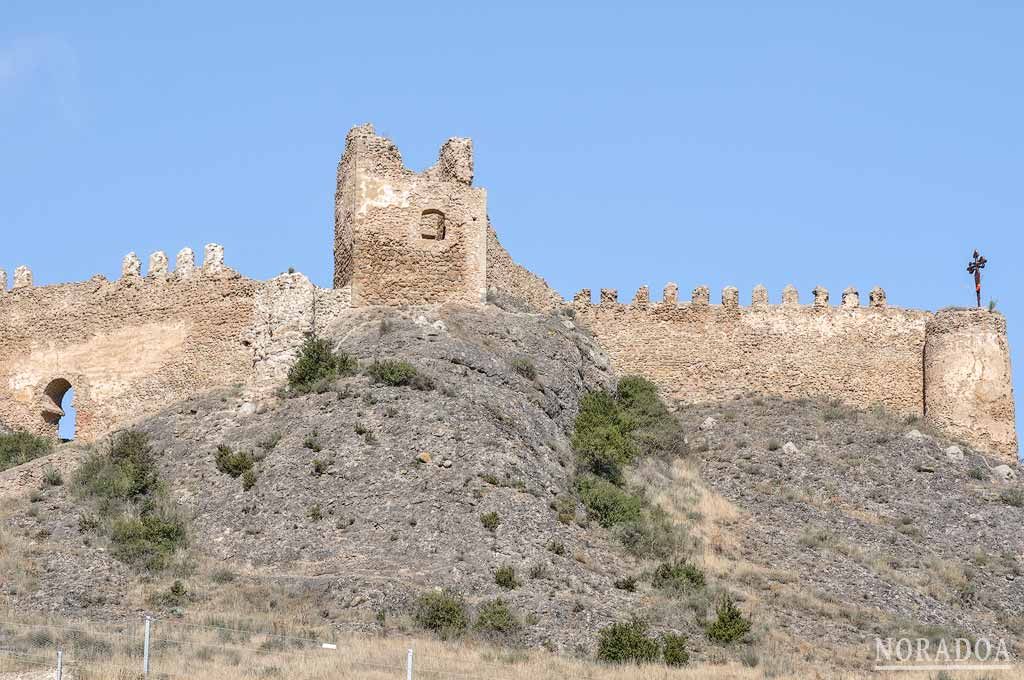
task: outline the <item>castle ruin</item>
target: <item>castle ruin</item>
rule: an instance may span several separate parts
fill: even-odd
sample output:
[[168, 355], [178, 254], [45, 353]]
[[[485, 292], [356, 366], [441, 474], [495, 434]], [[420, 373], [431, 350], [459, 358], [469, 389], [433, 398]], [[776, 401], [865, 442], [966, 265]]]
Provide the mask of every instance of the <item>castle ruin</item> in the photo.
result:
[[485, 189], [473, 186], [472, 142], [454, 137], [443, 144], [436, 165], [419, 174], [406, 168], [397, 147], [367, 124], [350, 130], [337, 172], [333, 289], [319, 289], [301, 274], [283, 274], [266, 282], [246, 278], [225, 264], [223, 248], [208, 244], [199, 267], [190, 248], [177, 253], [173, 269], [163, 251], [150, 255], [145, 273], [134, 252], [124, 258], [120, 279], [111, 281], [100, 275], [80, 283], [34, 287], [30, 269], [19, 266], [9, 291], [6, 272], [0, 271], [0, 424], [55, 437], [65, 394], [74, 386], [78, 437], [87, 441], [213, 386], [239, 385], [256, 401], [270, 397], [283, 380], [304, 337], [343, 320], [350, 309], [372, 305], [485, 304], [489, 295], [504, 295], [540, 312], [573, 309], [576, 321], [593, 332], [621, 372], [645, 374], [673, 398], [696, 402], [728, 399], [750, 391], [787, 397], [827, 397], [860, 407], [879, 405], [901, 415], [922, 417], [951, 436], [1012, 461], [1018, 456], [1006, 321], [998, 312], [948, 309], [935, 313], [889, 307], [883, 290], [873, 289], [865, 306], [856, 290], [847, 289], [836, 306], [826, 290], [817, 287], [811, 305], [801, 305], [796, 289], [786, 288], [780, 304], [771, 304], [763, 286], [753, 290], [751, 306], [740, 306], [738, 290], [727, 287], [716, 305], [706, 287], [694, 288], [689, 301], [679, 302], [676, 284], [666, 285], [660, 301], [652, 301], [645, 285], [628, 304], [619, 302], [616, 290], [602, 290], [597, 305], [585, 289], [567, 303], [540, 278], [511, 260], [488, 221]]

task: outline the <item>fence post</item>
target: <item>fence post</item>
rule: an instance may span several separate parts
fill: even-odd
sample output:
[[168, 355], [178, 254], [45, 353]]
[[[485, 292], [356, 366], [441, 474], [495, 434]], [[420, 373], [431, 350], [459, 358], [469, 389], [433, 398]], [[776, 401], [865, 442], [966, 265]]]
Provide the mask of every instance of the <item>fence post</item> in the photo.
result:
[[144, 640], [143, 661], [143, 674], [144, 678], [149, 678], [150, 660], [151, 628], [152, 618], [148, 615], [145, 618]]
[[57, 654], [57, 664], [55, 678], [57, 680], [62, 680], [62, 663], [63, 651], [58, 649]]
[[407, 656], [407, 680], [412, 680], [413, 676], [413, 650], [409, 648]]

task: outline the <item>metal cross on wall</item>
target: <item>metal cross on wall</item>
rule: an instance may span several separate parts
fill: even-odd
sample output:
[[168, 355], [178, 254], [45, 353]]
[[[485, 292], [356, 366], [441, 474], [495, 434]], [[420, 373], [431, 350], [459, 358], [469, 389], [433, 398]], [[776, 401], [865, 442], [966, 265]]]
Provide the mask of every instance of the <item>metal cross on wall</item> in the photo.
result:
[[977, 300], [977, 306], [981, 307], [981, 271], [985, 266], [987, 262], [986, 258], [981, 256], [976, 249], [973, 254], [973, 260], [967, 265], [967, 272], [974, 275]]

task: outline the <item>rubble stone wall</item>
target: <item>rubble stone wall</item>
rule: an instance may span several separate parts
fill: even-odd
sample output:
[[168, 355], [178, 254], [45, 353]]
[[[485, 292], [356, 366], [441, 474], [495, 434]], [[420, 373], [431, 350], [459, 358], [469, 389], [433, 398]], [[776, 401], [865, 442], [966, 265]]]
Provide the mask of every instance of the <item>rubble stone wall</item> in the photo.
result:
[[349, 289], [318, 289], [301, 274], [285, 275], [264, 283], [243, 277], [223, 264], [223, 248], [208, 245], [204, 267], [195, 269], [191, 250], [181, 251], [175, 273], [168, 273], [163, 252], [150, 257], [150, 272], [143, 278], [139, 259], [132, 253], [124, 259], [121, 278], [112, 282], [99, 275], [85, 282], [35, 287], [29, 282], [10, 290], [0, 289], [0, 421], [8, 427], [56, 437], [64, 396], [73, 387], [77, 437], [88, 441], [170, 404], [216, 386], [238, 385], [252, 394], [254, 401], [266, 396], [279, 386], [307, 332], [327, 327], [349, 306]]
[[745, 393], [833, 399], [862, 408], [880, 405], [899, 415], [927, 416], [936, 426], [974, 446], [1016, 459], [1015, 417], [1004, 321], [1000, 315], [984, 311], [933, 313], [888, 307], [883, 290], [872, 291], [870, 306], [861, 306], [858, 292], [848, 289], [838, 307], [830, 304], [827, 290], [816, 288], [812, 305], [800, 305], [796, 289], [788, 288], [780, 305], [768, 304], [767, 290], [755, 290], [751, 307], [740, 307], [736, 288], [725, 288], [721, 305], [710, 304], [708, 288], [695, 288], [688, 303], [678, 303], [675, 283], [667, 285], [661, 303], [651, 303], [648, 289], [641, 288], [630, 304], [619, 303], [617, 290], [601, 290], [599, 304], [593, 305], [589, 289], [576, 294], [573, 303], [578, 322], [591, 329], [620, 372], [641, 374], [656, 382], [668, 397], [689, 402], [723, 401]]
[[347, 136], [345, 151], [339, 164], [335, 211], [335, 287], [351, 286], [353, 305], [389, 305], [449, 302], [482, 303], [486, 293], [487, 238], [486, 190], [472, 186], [473, 174], [472, 144], [469, 139], [451, 138], [442, 147], [437, 164], [421, 174], [406, 169], [395, 143], [376, 134], [370, 124], [353, 128]]

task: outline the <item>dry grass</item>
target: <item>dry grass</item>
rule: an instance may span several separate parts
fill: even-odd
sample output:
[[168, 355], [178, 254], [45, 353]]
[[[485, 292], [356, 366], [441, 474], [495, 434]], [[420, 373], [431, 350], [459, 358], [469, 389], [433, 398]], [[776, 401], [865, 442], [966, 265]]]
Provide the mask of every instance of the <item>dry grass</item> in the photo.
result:
[[[446, 678], [560, 680], [571, 678], [585, 680], [738, 680], [826, 678], [841, 680], [862, 677], [924, 679], [928, 674], [902, 673], [892, 675], [809, 670], [797, 673], [779, 660], [797, 652], [809, 659], [817, 655], [812, 645], [797, 650], [785, 639], [768, 639], [762, 665], [748, 667], [738, 663], [725, 663], [680, 669], [659, 666], [607, 666], [538, 651], [509, 651], [478, 644], [442, 642], [418, 637], [334, 636], [325, 630], [322, 637], [306, 639], [279, 637], [251, 631], [233, 631], [173, 622], [155, 622], [151, 676], [185, 677], [197, 680], [228, 680], [269, 677], [318, 680], [393, 680], [404, 678], [407, 650], [414, 649], [414, 678]], [[30, 680], [51, 676], [53, 649], [59, 640], [65, 650], [65, 677], [74, 680], [127, 680], [137, 678], [142, 667], [137, 648], [128, 646], [128, 639], [141, 639], [141, 626], [128, 631], [123, 626], [63, 621], [64, 628], [48, 628], [41, 623], [30, 630], [46, 632], [45, 645], [25, 653], [28, 658], [17, 660], [0, 655], [0, 677], [4, 680]], [[334, 650], [320, 647], [323, 640], [338, 646]], [[1004, 673], [1000, 678], [1022, 678], [1020, 673]], [[981, 678], [983, 674], [957, 675], [966, 678]]]

